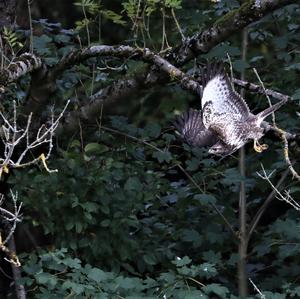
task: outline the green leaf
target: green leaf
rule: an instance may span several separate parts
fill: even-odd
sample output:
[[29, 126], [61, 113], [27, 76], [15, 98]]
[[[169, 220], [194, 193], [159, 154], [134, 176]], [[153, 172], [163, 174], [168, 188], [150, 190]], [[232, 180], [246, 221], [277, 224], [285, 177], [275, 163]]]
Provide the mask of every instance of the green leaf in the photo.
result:
[[81, 260], [80, 260], [77, 258], [66, 258], [61, 261], [61, 262], [65, 265], [71, 268], [78, 269], [82, 268], [81, 267]]
[[200, 246], [203, 240], [202, 236], [199, 233], [199, 232], [193, 229], [184, 229], [182, 233], [182, 240], [188, 242], [193, 242], [194, 246]]
[[172, 159], [172, 156], [170, 152], [168, 151], [157, 151], [152, 154], [152, 155], [154, 158], [158, 158], [157, 159], [160, 163], [165, 162], [169, 163]]
[[234, 70], [235, 70], [241, 73], [242, 72], [251, 66], [246, 62], [243, 60], [238, 60], [240, 59], [236, 60], [233, 62], [233, 66]]
[[124, 186], [124, 189], [127, 190], [132, 191], [136, 191], [138, 192], [142, 190], [143, 186], [139, 179], [136, 177], [130, 177], [132, 178], [128, 178]]
[[177, 299], [208, 299], [209, 297], [205, 295], [202, 291], [198, 290], [181, 290], [176, 293], [174, 298]]
[[121, 25], [125, 25], [126, 23], [126, 21], [122, 19], [122, 16], [118, 14], [113, 11], [109, 10], [103, 10], [100, 12], [104, 15], [103, 16], [112, 21], [113, 21], [113, 23]]
[[159, 124], [157, 123], [149, 123], [145, 126], [145, 130], [144, 128], [146, 134], [148, 134], [145, 136], [148, 136], [152, 138], [157, 138], [161, 133], [161, 128]]
[[156, 265], [157, 263], [156, 259], [154, 255], [155, 254], [150, 254], [150, 253], [148, 254], [143, 256], [143, 259], [147, 264], [152, 265]]
[[181, 9], [182, 8], [181, 4], [182, 0], [165, 0], [165, 6], [171, 8], [177, 9]]
[[203, 277], [209, 278], [213, 277], [217, 275], [217, 271], [214, 265], [210, 263], [204, 263], [199, 266], [199, 275]]
[[200, 163], [199, 159], [193, 158], [191, 160], [187, 160], [186, 164], [187, 166], [186, 170], [189, 171], [193, 171], [197, 170], [200, 164]]
[[100, 154], [105, 152], [109, 150], [109, 148], [105, 145], [97, 143], [90, 143], [86, 145], [84, 149], [85, 153], [90, 154], [88, 155], [95, 154]]
[[216, 199], [213, 195], [207, 194], [196, 194], [194, 197], [194, 199], [198, 201], [202, 204], [204, 205], [208, 205], [212, 203], [212, 204], [216, 204]]
[[266, 299], [286, 299], [286, 295], [284, 294], [282, 294], [275, 292], [264, 291], [262, 292]]
[[177, 267], [181, 267], [187, 265], [188, 265], [193, 261], [187, 256], [185, 256], [182, 258], [177, 257], [175, 261], [173, 261], [171, 262], [177, 266]]
[[100, 281], [105, 281], [107, 278], [107, 274], [103, 271], [97, 268], [92, 268], [92, 270], [91, 268], [87, 274], [88, 278], [92, 279], [93, 280], [98, 283], [102, 282]]
[[52, 38], [44, 34], [40, 36], [34, 36], [33, 39], [33, 46], [36, 52], [37, 53], [42, 56], [45, 55], [49, 55], [51, 52], [48, 46], [49, 43], [52, 42]]
[[202, 290], [208, 295], [212, 293], [217, 295], [221, 297], [219, 298], [226, 298], [229, 291], [226, 287], [224, 287], [219, 284], [213, 283], [214, 284], [210, 284], [204, 287], [202, 287]]
[[39, 273], [35, 275], [36, 280], [38, 284], [43, 284], [51, 286], [49, 287], [53, 287], [55, 286], [57, 282], [57, 278], [54, 276], [48, 273]]
[[71, 289], [74, 293], [78, 295], [83, 293], [85, 289], [85, 285], [78, 283], [76, 283], [68, 280], [63, 283], [62, 288], [67, 289]]

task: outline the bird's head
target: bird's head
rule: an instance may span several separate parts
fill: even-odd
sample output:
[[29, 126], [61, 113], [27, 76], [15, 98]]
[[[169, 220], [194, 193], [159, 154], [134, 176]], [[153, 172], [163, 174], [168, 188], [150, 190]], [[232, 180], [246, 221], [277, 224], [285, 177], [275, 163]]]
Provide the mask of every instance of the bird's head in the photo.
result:
[[221, 141], [219, 140], [218, 142], [209, 148], [208, 152], [211, 154], [213, 154], [219, 156], [226, 156], [232, 153], [234, 150], [231, 146], [227, 145]]

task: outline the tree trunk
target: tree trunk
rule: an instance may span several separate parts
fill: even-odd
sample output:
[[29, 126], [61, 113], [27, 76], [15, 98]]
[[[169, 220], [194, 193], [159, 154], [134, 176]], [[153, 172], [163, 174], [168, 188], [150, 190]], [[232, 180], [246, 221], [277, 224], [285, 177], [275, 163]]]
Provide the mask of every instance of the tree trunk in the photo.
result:
[[[248, 288], [246, 267], [247, 259], [247, 248], [248, 244], [247, 231], [247, 213], [246, 200], [245, 179], [246, 175], [245, 164], [245, 149], [246, 148], [242, 147], [239, 152], [239, 168], [242, 179], [240, 183], [239, 206], [239, 235], [240, 239], [238, 251], [239, 252], [238, 273], [238, 284], [239, 294], [240, 298], [245, 298], [248, 294]], [[248, 38], [248, 32], [246, 28], [243, 30], [242, 53], [242, 58], [245, 62], [246, 57]], [[243, 71], [241, 77], [243, 81], [245, 76], [245, 71]], [[243, 98], [244, 94], [244, 90], [242, 90], [241, 95]]]

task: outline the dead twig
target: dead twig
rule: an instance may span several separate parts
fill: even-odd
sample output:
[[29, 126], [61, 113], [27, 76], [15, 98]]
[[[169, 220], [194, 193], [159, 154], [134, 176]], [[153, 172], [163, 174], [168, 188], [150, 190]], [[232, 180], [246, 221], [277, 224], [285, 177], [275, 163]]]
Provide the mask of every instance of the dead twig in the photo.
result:
[[[3, 121], [1, 139], [4, 145], [4, 150], [3, 155], [0, 159], [0, 179], [3, 173], [8, 173], [10, 168], [17, 168], [29, 166], [41, 161], [43, 165], [48, 172], [55, 172], [58, 170], [50, 170], [47, 166], [46, 162], [50, 157], [53, 147], [53, 139], [54, 133], [69, 103], [69, 100], [60, 114], [55, 121], [53, 114], [50, 125], [43, 124], [38, 130], [34, 140], [30, 140], [30, 128], [32, 120], [32, 113], [29, 115], [25, 129], [19, 128], [17, 124], [17, 119], [16, 104], [14, 101], [13, 116], [12, 121], [9, 121], [7, 117], [0, 111], [0, 117]], [[48, 144], [48, 150], [47, 154], [42, 153], [40, 156], [28, 160], [28, 153], [32, 150], [44, 144]], [[25, 148], [17, 158], [13, 158], [16, 149], [23, 143], [26, 143]]]
[[274, 172], [273, 170], [270, 174], [267, 174], [263, 165], [261, 163], [262, 173], [263, 174], [261, 174], [257, 172], [257, 175], [264, 180], [266, 180], [270, 185], [276, 194], [276, 198], [287, 203], [292, 206], [292, 207], [298, 211], [300, 211], [300, 204], [294, 200], [294, 198], [290, 195], [290, 191], [289, 190], [285, 190], [282, 192], [280, 192], [276, 186], [272, 183], [271, 178], [271, 177]]

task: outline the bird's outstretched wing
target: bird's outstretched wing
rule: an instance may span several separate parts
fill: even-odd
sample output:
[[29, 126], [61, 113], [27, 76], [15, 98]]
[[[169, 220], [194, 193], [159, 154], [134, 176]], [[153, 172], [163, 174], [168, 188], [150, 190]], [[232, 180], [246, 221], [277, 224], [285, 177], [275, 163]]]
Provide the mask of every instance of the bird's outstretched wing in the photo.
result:
[[245, 101], [238, 93], [234, 91], [230, 81], [226, 73], [225, 73], [223, 64], [217, 63], [207, 64], [207, 68], [202, 70], [202, 84], [203, 88], [202, 97], [202, 112], [203, 122], [206, 128], [208, 128], [217, 123], [224, 120], [228, 123], [236, 121], [243, 121], [248, 118], [250, 111]]
[[202, 113], [198, 110], [191, 109], [188, 111], [183, 113], [182, 115], [178, 116], [174, 123], [174, 126], [181, 136], [189, 145], [201, 147], [206, 146], [211, 146], [217, 142], [218, 138], [215, 133], [205, 128], [202, 119]]

